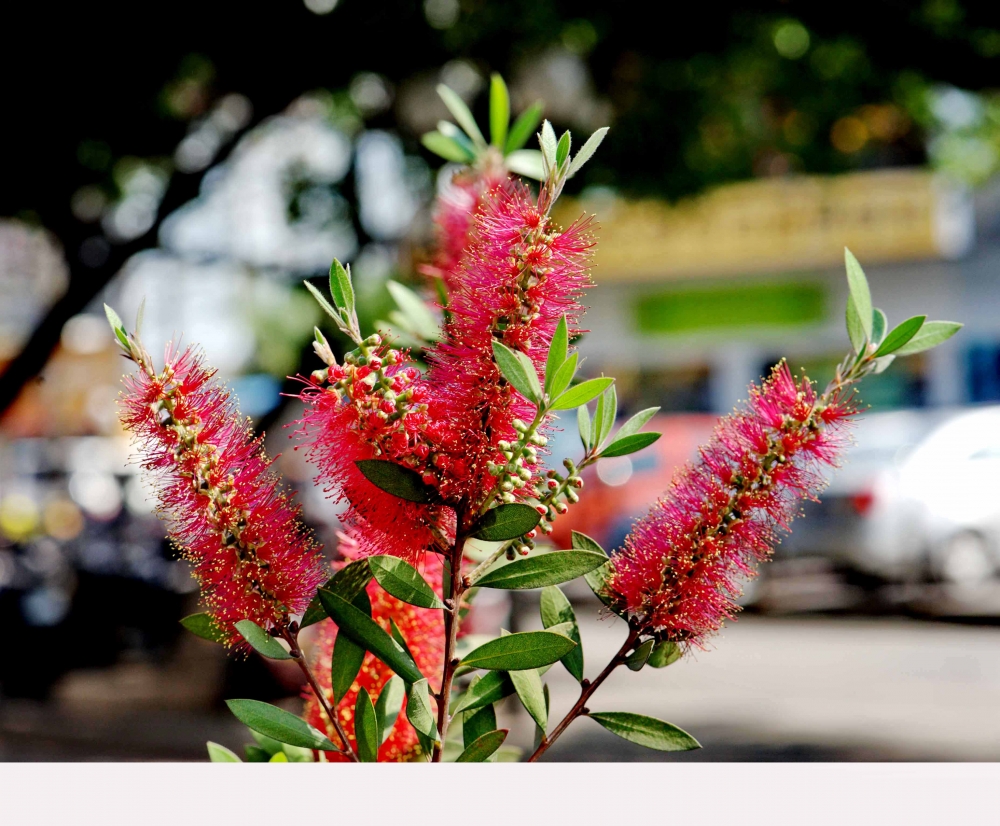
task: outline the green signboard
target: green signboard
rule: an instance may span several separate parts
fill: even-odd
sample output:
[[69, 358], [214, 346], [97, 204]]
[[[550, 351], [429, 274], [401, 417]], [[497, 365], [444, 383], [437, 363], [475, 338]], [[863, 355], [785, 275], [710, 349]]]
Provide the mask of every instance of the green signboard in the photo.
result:
[[737, 332], [751, 328], [786, 327], [817, 324], [827, 319], [827, 290], [823, 284], [813, 281], [777, 281], [773, 282], [737, 282], [694, 287], [684, 287], [643, 295], [637, 298], [635, 308], [638, 331], [650, 334], [678, 334], [719, 331]]

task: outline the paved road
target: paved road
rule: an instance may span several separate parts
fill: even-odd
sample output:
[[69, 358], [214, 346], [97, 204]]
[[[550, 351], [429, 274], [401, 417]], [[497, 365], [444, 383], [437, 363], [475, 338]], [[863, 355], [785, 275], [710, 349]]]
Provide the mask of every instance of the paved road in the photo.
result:
[[[726, 629], [710, 651], [697, 653], [663, 670], [646, 668], [636, 674], [620, 668], [590, 701], [592, 709], [636, 711], [669, 720], [696, 735], [706, 747], [702, 752], [673, 759], [930, 760], [1000, 760], [1000, 628], [964, 626], [890, 618], [874, 619], [798, 617], [781, 619], [746, 616]], [[659, 755], [631, 748], [588, 720], [580, 720], [550, 753], [556, 759], [655, 759]], [[582, 606], [579, 613], [589, 675], [596, 674], [624, 638], [624, 625], [616, 620], [595, 621], [590, 606]], [[554, 721], [576, 700], [578, 688], [562, 667], [549, 671]], [[532, 616], [523, 611], [523, 629], [539, 626]]]

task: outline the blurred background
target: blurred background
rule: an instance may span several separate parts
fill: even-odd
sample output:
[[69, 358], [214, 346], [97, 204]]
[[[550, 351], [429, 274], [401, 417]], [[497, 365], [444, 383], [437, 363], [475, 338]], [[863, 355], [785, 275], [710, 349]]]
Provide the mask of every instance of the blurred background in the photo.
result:
[[[154, 354], [173, 337], [200, 343], [267, 440], [319, 537], [333, 549], [338, 517], [287, 440], [297, 409], [280, 395], [290, 376], [317, 368], [308, 345], [319, 316], [301, 281], [321, 282], [333, 256], [352, 263], [367, 326], [392, 310], [386, 280], [409, 282], [430, 241], [429, 204], [451, 171], [421, 147], [418, 137], [448, 115], [434, 88], [447, 83], [485, 120], [488, 73], [499, 70], [509, 82], [515, 111], [543, 99], [546, 118], [580, 138], [601, 125], [613, 127], [599, 153], [569, 186], [559, 215], [597, 214], [600, 244], [583, 351], [586, 373], [617, 376], [623, 415], [657, 404], [664, 438], [648, 451], [598, 464], [586, 499], [559, 528], [583, 530], [613, 548], [712, 426], [781, 355], [822, 383], [845, 351], [843, 246], [865, 263], [877, 302], [894, 322], [921, 312], [967, 324], [957, 339], [866, 381], [862, 398], [871, 405], [847, 462], [747, 593], [745, 613], [706, 651], [669, 668], [613, 678], [599, 696], [601, 708], [652, 713], [693, 731], [707, 747], [684, 760], [964, 760], [1000, 758], [1000, 256], [1000, 9], [960, 0], [721, 3], [652, 12], [641, 4], [458, 0], [292, 0], [255, 7], [181, 0], [152, 9], [106, 0], [73, 7], [21, 6], [1, 58], [5, 116], [0, 194], [0, 618], [8, 642], [0, 662], [0, 759], [203, 759], [206, 738], [236, 747], [248, 738], [220, 705], [222, 697], [245, 696], [295, 703], [296, 676], [181, 634], [177, 619], [195, 610], [194, 582], [168, 546], [116, 418], [115, 397], [123, 368], [100, 308], [106, 300], [130, 323], [145, 296], [144, 340]], [[657, 759], [583, 721], [550, 752], [553, 759]], [[616, 650], [623, 628], [597, 618], [597, 604], [585, 588], [573, 590], [591, 664]], [[492, 607], [523, 629], [537, 623], [537, 594]], [[555, 710], [575, 700], [571, 679], [552, 670]], [[581, 452], [571, 423], [552, 447], [557, 458]]]

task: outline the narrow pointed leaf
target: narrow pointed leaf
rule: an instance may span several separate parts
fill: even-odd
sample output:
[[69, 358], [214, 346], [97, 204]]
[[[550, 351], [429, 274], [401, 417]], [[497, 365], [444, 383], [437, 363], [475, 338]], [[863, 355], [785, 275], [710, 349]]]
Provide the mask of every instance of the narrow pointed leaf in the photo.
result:
[[208, 613], [197, 613], [181, 618], [180, 623], [184, 628], [202, 639], [221, 644], [226, 644], [228, 637], [220, 628]]
[[551, 124], [548, 120], [543, 120], [541, 131], [539, 138], [542, 153], [547, 163], [550, 167], [555, 166], [556, 153], [557, 147], [557, 140]]
[[653, 407], [641, 411], [637, 413], [624, 423], [615, 435], [613, 442], [626, 437], [638, 433], [643, 426], [659, 412], [660, 407]]
[[550, 398], [556, 397], [563, 393], [569, 386], [576, 372], [579, 357], [577, 353], [573, 353], [556, 371], [552, 378], [550, 385], [546, 388]]
[[315, 286], [308, 281], [303, 281], [304, 284], [313, 297], [321, 307], [339, 326], [344, 323], [339, 313], [329, 302]]
[[417, 293], [401, 284], [390, 280], [385, 284], [395, 302], [411, 325], [414, 332], [418, 333], [421, 337], [430, 341], [437, 340], [440, 336], [440, 329], [438, 321], [431, 309], [421, 298]]
[[571, 531], [571, 543], [573, 548], [579, 550], [584, 550], [602, 554], [607, 558], [607, 553], [598, 542], [587, 535], [577, 531]]
[[881, 356], [873, 360], [874, 367], [873, 374], [878, 375], [884, 372], [893, 362], [896, 358], [896, 354], [889, 354], [891, 355]]
[[662, 434], [655, 432], [645, 432], [623, 437], [617, 437], [599, 454], [606, 459], [631, 454], [643, 449], [656, 442]]
[[486, 148], [486, 142], [469, 108], [458, 94], [443, 84], [438, 84], [437, 92], [459, 125], [478, 147]]
[[466, 714], [463, 723], [463, 747], [468, 747], [481, 736], [497, 728], [496, 714], [493, 705], [486, 705], [479, 710]]
[[549, 347], [545, 370], [545, 390], [549, 392], [558, 369], [568, 360], [568, 328], [565, 315], [561, 315]]
[[494, 703], [514, 693], [514, 687], [507, 673], [500, 671], [489, 671], [479, 680], [470, 685], [469, 689], [462, 696], [455, 707], [454, 712], [474, 710]]
[[495, 72], [491, 77], [490, 100], [490, 133], [492, 145], [503, 151], [506, 144], [510, 113], [510, 104], [508, 90], [503, 78]]
[[[353, 602], [366, 588], [373, 576], [367, 559], [361, 559], [350, 563], [339, 570], [321, 588], [334, 592], [349, 602]], [[311, 602], [300, 623], [300, 628], [304, 628], [326, 618], [327, 615], [317, 595]]]
[[486, 762], [500, 747], [506, 738], [508, 730], [504, 729], [490, 732], [479, 737], [472, 743], [456, 758], [456, 762]]
[[[504, 378], [519, 392], [526, 398], [532, 401], [538, 401], [534, 393], [534, 388], [524, 364], [515, 352], [501, 343], [494, 340], [492, 347], [495, 360]], [[535, 376], [535, 384], [537, 384], [537, 376]]]
[[397, 675], [393, 675], [384, 685], [375, 704], [375, 710], [379, 728], [379, 744], [384, 743], [391, 734], [396, 721], [401, 711], [405, 693], [405, 685], [402, 679]]
[[921, 315], [910, 318], [902, 322], [889, 332], [875, 354], [876, 358], [894, 353], [914, 338], [926, 320], [926, 316]]
[[392, 638], [402, 649], [409, 658], [415, 662], [415, 657], [410, 649], [406, 640], [393, 617], [389, 617], [390, 627], [390, 634]]
[[209, 741], [206, 744], [210, 762], [217, 763], [241, 763], [242, 761], [236, 754], [229, 749], [215, 742]]
[[585, 381], [567, 390], [556, 399], [552, 405], [552, 409], [556, 410], [571, 409], [587, 403], [603, 392], [613, 383], [614, 378], [603, 377]]
[[650, 639], [644, 642], [631, 654], [626, 659], [625, 663], [630, 670], [635, 671], [641, 670], [648, 660], [656, 640]]
[[259, 653], [265, 657], [278, 660], [284, 660], [291, 659], [291, 654], [273, 637], [251, 620], [242, 620], [235, 623], [235, 628], [246, 641]]
[[562, 135], [557, 145], [555, 159], [555, 166], [560, 169], [566, 162], [569, 156], [571, 145], [571, 135], [567, 129]]
[[599, 439], [595, 438], [595, 444], [599, 445], [604, 443], [605, 439], [609, 436], [614, 426], [617, 414], [617, 396], [616, 389], [613, 384], [602, 394], [601, 398], [604, 403], [601, 412], [601, 417], [600, 435]]
[[448, 161], [463, 164], [471, 163], [475, 158], [474, 154], [468, 151], [463, 145], [453, 138], [448, 137], [439, 131], [431, 131], [421, 136], [421, 142], [426, 149]]
[[507, 590], [524, 590], [560, 584], [577, 578], [603, 565], [608, 559], [603, 555], [588, 551], [566, 550], [538, 554], [519, 559], [488, 572], [485, 576], [476, 581], [476, 586]]
[[846, 310], [846, 325], [849, 339], [855, 352], [859, 354], [864, 350], [867, 340], [853, 297], [848, 296]]
[[542, 679], [537, 669], [509, 671], [509, 675], [514, 685], [516, 693], [529, 714], [541, 729], [545, 730], [547, 726], [547, 714]]
[[355, 461], [355, 464], [364, 476], [378, 488], [399, 498], [416, 503], [427, 503], [435, 500], [437, 496], [435, 489], [424, 483], [419, 472], [388, 460], [368, 459]]
[[354, 726], [358, 758], [360, 762], [377, 762], [378, 750], [380, 744], [379, 737], [378, 725], [374, 706], [366, 689], [362, 686], [359, 691], [355, 707]]
[[269, 762], [271, 755], [265, 750], [258, 746], [250, 745], [245, 745], [245, 754], [248, 762], [254, 763], [259, 762]]
[[389, 594], [406, 603], [429, 609], [444, 608], [443, 603], [418, 571], [405, 561], [397, 557], [387, 555], [369, 556], [368, 561], [375, 579]]
[[335, 703], [339, 703], [347, 694], [361, 670], [366, 652], [364, 648], [356, 643], [345, 634], [338, 634], [334, 642], [331, 663], [331, 686]]
[[534, 364], [528, 355], [520, 351], [514, 351], [516, 356], [521, 363], [528, 380], [531, 392], [528, 398], [534, 401], [541, 400], [543, 392]]
[[957, 333], [963, 327], [961, 323], [946, 321], [926, 321], [914, 337], [894, 352], [897, 355], [902, 356], [909, 355], [925, 351], [938, 345]]
[[881, 343], [888, 327], [887, 317], [881, 309], [875, 308], [873, 311], [872, 342], [877, 345]]
[[536, 102], [522, 113], [515, 121], [508, 134], [504, 149], [506, 156], [519, 150], [525, 145], [540, 123], [543, 110], [542, 102]]
[[587, 715], [609, 731], [624, 739], [655, 750], [672, 752], [702, 748], [700, 744], [690, 734], [671, 724], [648, 716], [624, 712], [602, 712]]
[[577, 644], [561, 634], [544, 631], [530, 631], [511, 634], [488, 642], [468, 654], [459, 664], [482, 669], [510, 671], [538, 668], [548, 665], [557, 661]]
[[432, 741], [438, 741], [438, 733], [435, 719], [430, 704], [428, 683], [426, 679], [421, 679], [409, 687], [409, 697], [407, 705], [407, 718], [417, 731]]
[[594, 154], [609, 130], [609, 127], [602, 127], [594, 132], [572, 160], [569, 170], [569, 176], [571, 177], [579, 171], [582, 167]]
[[355, 295], [349, 271], [335, 258], [331, 265], [329, 276], [330, 290], [335, 306], [353, 313], [355, 309]]
[[285, 763], [289, 762], [287, 755], [283, 752], [279, 752], [273, 755], [272, 755], [268, 762], [271, 763]]
[[480, 520], [473, 535], [475, 538], [487, 541], [503, 541], [518, 538], [534, 529], [542, 517], [532, 506], [521, 503], [510, 503], [500, 505], [487, 511]]
[[508, 170], [518, 175], [540, 181], [545, 177], [542, 153], [538, 150], [526, 150], [522, 149], [510, 153], [505, 160], [505, 164]]
[[338, 626], [338, 633], [347, 635], [350, 639], [376, 656], [406, 681], [412, 683], [424, 678], [413, 660], [396, 641], [391, 638], [377, 623], [360, 610], [333, 592], [321, 588], [320, 598], [327, 613]]
[[578, 625], [572, 605], [558, 586], [553, 585], [543, 588], [540, 600], [540, 609], [543, 626], [548, 630], [552, 630], [557, 625], [561, 631], [578, 645], [561, 658], [562, 663], [573, 677], [579, 682], [584, 678], [584, 654]]
[[225, 702], [234, 715], [246, 726], [280, 742], [296, 746], [321, 750], [336, 750], [336, 746], [319, 731], [295, 715], [267, 703], [249, 699], [233, 699]]
[[577, 411], [577, 418], [579, 434], [585, 450], [589, 450], [591, 446], [592, 426], [589, 411], [586, 405], [580, 405]]
[[858, 317], [867, 339], [871, 341], [872, 331], [873, 309], [870, 290], [867, 279], [863, 270], [856, 258], [849, 250], [845, 248], [845, 263], [850, 294], [854, 301]]
[[654, 668], [662, 668], [670, 665], [680, 659], [683, 654], [683, 650], [681, 646], [674, 642], [666, 641], [661, 641], [654, 646], [647, 661], [650, 666]]

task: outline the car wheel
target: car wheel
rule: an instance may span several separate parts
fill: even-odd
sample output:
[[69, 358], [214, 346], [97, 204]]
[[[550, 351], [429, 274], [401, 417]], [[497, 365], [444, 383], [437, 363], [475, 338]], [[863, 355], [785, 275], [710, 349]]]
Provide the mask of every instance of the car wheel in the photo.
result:
[[996, 563], [985, 538], [975, 533], [965, 532], [950, 537], [941, 547], [936, 555], [935, 566], [937, 577], [942, 582], [966, 586], [980, 585], [991, 579], [996, 573]]

